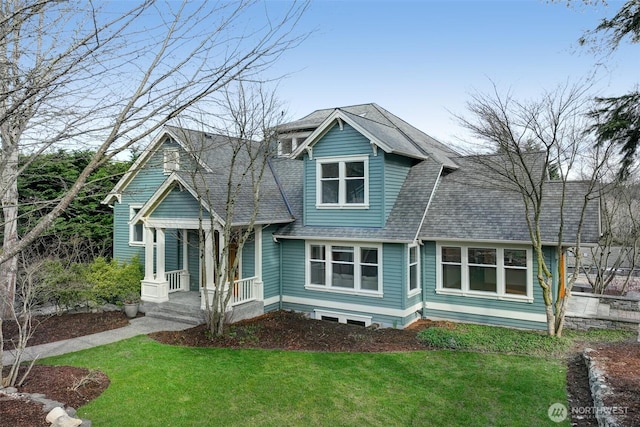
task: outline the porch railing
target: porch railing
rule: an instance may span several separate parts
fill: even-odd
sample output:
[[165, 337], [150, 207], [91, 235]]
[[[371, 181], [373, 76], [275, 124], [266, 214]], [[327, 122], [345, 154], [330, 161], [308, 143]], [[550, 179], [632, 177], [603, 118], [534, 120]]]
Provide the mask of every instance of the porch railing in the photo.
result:
[[[237, 280], [232, 283], [227, 283], [225, 287], [225, 291], [231, 293], [228, 308], [244, 303], [256, 300], [260, 300], [262, 297], [262, 282], [258, 281], [258, 277], [251, 277], [245, 279]], [[201, 308], [205, 309], [207, 301], [207, 297], [209, 306], [213, 303], [214, 289], [216, 288], [207, 287], [205, 288], [201, 288]]]
[[186, 291], [189, 289], [189, 285], [188, 281], [189, 279], [189, 275], [188, 271], [183, 269], [184, 270], [178, 270], [166, 272], [166, 277], [169, 284], [169, 293], [180, 291]]
[[257, 299], [255, 285], [256, 277], [248, 278], [234, 281], [233, 284], [230, 284], [230, 290], [232, 294], [230, 302], [231, 306], [243, 303]]

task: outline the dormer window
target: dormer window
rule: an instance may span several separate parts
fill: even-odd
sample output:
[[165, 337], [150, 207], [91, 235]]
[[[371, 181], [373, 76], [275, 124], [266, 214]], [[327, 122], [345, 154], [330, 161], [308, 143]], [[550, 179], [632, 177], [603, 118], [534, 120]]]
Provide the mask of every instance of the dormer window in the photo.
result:
[[163, 169], [165, 174], [169, 174], [179, 170], [179, 152], [178, 148], [166, 148], [164, 150], [163, 165]]
[[293, 137], [281, 137], [278, 141], [278, 145], [277, 147], [279, 156], [286, 156], [290, 154], [294, 151], [301, 145], [305, 142], [306, 137], [295, 136]]
[[369, 200], [368, 181], [368, 156], [352, 156], [338, 159], [336, 158], [321, 158], [316, 160], [317, 170], [317, 197], [316, 199], [317, 207], [324, 208], [364, 208], [368, 207]]

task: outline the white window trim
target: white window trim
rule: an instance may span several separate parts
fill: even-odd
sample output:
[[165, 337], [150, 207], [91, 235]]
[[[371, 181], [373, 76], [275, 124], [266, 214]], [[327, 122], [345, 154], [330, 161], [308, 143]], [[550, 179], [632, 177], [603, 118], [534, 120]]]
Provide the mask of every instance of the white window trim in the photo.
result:
[[[436, 294], [456, 295], [480, 298], [516, 301], [532, 303], [534, 301], [533, 294], [533, 255], [530, 247], [514, 245], [495, 245], [447, 242], [447, 243], [436, 243]], [[496, 256], [496, 269], [497, 293], [478, 291], [469, 290], [468, 269], [468, 248], [477, 248], [494, 249], [497, 251]], [[527, 272], [526, 295], [522, 295], [506, 294], [504, 279], [505, 274], [504, 257], [504, 249], [525, 250], [527, 259]], [[453, 289], [443, 288], [442, 283], [442, 247], [457, 247], [461, 248], [461, 290]]]
[[363, 322], [365, 327], [371, 326], [372, 320], [372, 316], [369, 316], [350, 314], [325, 310], [314, 309], [314, 319], [318, 320], [322, 320], [322, 316], [337, 318], [339, 323], [346, 324], [348, 320]]
[[[359, 244], [350, 242], [324, 241], [305, 241], [305, 289], [309, 290], [354, 295], [376, 297], [383, 298], [383, 272], [382, 245], [365, 243]], [[354, 288], [333, 287], [331, 281], [332, 277], [331, 246], [346, 246], [354, 248]], [[378, 291], [373, 291], [360, 288], [361, 280], [360, 248], [375, 248], [378, 252]], [[326, 285], [311, 284], [311, 270], [310, 266], [311, 260], [311, 246], [325, 245], [325, 275]]]
[[180, 170], [180, 163], [179, 148], [165, 148], [163, 151], [163, 172], [167, 175], [179, 170]]
[[[316, 158], [316, 208], [321, 209], [369, 209], [369, 155], [354, 155], [352, 156], [328, 157]], [[364, 203], [346, 203], [346, 182], [345, 163], [352, 162], [364, 162]], [[339, 179], [338, 203], [322, 203], [322, 165], [328, 163], [339, 163]]]
[[146, 234], [144, 231], [144, 227], [143, 225], [142, 240], [140, 241], [136, 241], [132, 239], [135, 234], [135, 224], [131, 221], [135, 216], [137, 214], [136, 210], [140, 210], [143, 206], [142, 204], [130, 204], [129, 207], [129, 246], [144, 246], [146, 242]]
[[[422, 289], [421, 282], [421, 255], [420, 246], [417, 244], [410, 244], [407, 248], [407, 293], [408, 297], [412, 297], [416, 295], [421, 293]], [[411, 256], [410, 256], [412, 248], [416, 248], [417, 282], [417, 289], [410, 289], [411, 283]]]
[[[278, 156], [288, 156], [292, 154], [298, 147], [298, 139], [297, 137], [294, 137], [290, 138], [283, 138], [283, 140], [279, 140], [277, 142], [277, 152]], [[282, 145], [283, 141], [288, 139], [290, 139], [291, 143], [291, 150], [286, 151], [282, 149]]]

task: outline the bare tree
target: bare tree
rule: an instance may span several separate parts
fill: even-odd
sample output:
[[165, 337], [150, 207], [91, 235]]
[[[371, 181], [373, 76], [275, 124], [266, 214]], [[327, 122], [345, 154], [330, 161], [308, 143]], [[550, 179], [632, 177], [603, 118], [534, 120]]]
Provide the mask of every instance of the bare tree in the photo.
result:
[[616, 292], [624, 294], [640, 263], [640, 196], [638, 192], [638, 185], [631, 175], [625, 181], [613, 180], [609, 185], [601, 187], [601, 219], [603, 232], [597, 246], [591, 247], [589, 261], [584, 263], [582, 270], [594, 293], [603, 294], [614, 283]]
[[[118, 2], [104, 3], [98, 9], [92, 1], [4, 0], [0, 4], [0, 166], [0, 197], [2, 204], [3, 243], [0, 252], [0, 287], [1, 297], [0, 317], [10, 317], [18, 267], [17, 255], [50, 226], [83, 188], [92, 172], [115, 156], [144, 140], [167, 122], [218, 91], [240, 75], [255, 75], [275, 61], [283, 52], [297, 45], [305, 36], [294, 36], [293, 29], [307, 6], [306, 2], [271, 9], [260, 2], [251, 0], [227, 3], [209, 2], [161, 2], [150, 0], [135, 4]], [[18, 163], [19, 153], [35, 156], [54, 147], [95, 146], [95, 155], [66, 193], [52, 204], [48, 212], [22, 236], [17, 231], [18, 194], [16, 180], [27, 165]]]
[[[579, 268], [581, 239], [588, 209], [592, 215], [595, 204], [593, 200], [606, 160], [611, 154], [611, 148], [599, 146], [597, 157], [585, 158], [585, 149], [594, 145], [589, 135], [584, 132], [588, 128], [585, 114], [588, 110], [587, 88], [565, 84], [553, 91], [544, 93], [538, 100], [518, 101], [511, 94], [501, 95], [495, 86], [492, 94], [475, 94], [467, 104], [471, 117], [458, 116], [460, 123], [486, 144], [482, 147], [500, 155], [474, 157], [494, 185], [502, 185], [505, 191], [511, 191], [519, 195], [523, 203], [528, 231], [537, 261], [537, 281], [542, 290], [549, 336], [561, 336], [566, 309], [572, 286], [577, 276], [577, 269], [566, 282], [561, 261], [557, 275], [561, 287], [555, 295], [552, 287], [554, 274], [543, 250], [546, 242], [555, 241], [557, 260], [563, 259], [567, 247], [573, 248], [577, 255], [576, 263]], [[578, 183], [572, 182], [570, 178], [577, 169], [588, 164], [590, 172], [588, 178]], [[553, 215], [555, 236], [545, 235], [545, 217]], [[532, 146], [538, 151], [532, 152]]]
[[[192, 131], [183, 131], [181, 135], [193, 153], [200, 158], [216, 158], [215, 163], [208, 164], [215, 170], [208, 171], [204, 168], [197, 168], [191, 171], [189, 178], [199, 200], [200, 208], [200, 245], [210, 252], [201, 252], [201, 265], [205, 265], [204, 256], [214, 260], [212, 271], [203, 270], [202, 279], [205, 286], [205, 320], [212, 334], [221, 336], [232, 296], [236, 292], [234, 280], [238, 277], [240, 255], [246, 242], [253, 237], [255, 225], [260, 213], [260, 203], [263, 198], [274, 196], [265, 194], [261, 191], [263, 176], [268, 172], [268, 162], [275, 149], [272, 132], [284, 114], [280, 104], [273, 91], [266, 90], [262, 84], [239, 81], [234, 86], [228, 87], [218, 104], [217, 111], [223, 112], [210, 137], [197, 140]], [[207, 233], [214, 243], [207, 246], [203, 240]]]

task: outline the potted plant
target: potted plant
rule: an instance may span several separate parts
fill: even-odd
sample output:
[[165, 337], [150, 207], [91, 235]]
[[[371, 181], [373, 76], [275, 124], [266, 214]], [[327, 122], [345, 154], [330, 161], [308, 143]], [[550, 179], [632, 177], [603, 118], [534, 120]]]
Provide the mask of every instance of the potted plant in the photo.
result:
[[132, 291], [127, 294], [123, 296], [123, 303], [124, 311], [128, 318], [135, 318], [138, 312], [140, 300], [140, 295], [139, 291], [137, 292]]

